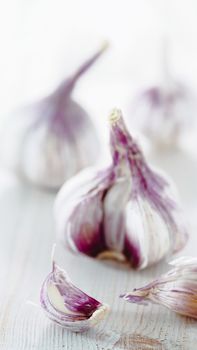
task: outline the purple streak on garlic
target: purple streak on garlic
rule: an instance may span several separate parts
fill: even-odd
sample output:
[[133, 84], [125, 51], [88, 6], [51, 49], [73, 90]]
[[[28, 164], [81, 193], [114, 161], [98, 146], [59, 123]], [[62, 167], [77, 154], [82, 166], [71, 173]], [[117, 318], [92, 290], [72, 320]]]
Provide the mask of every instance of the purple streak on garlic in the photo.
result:
[[197, 258], [187, 257], [181, 257], [169, 263], [175, 267], [170, 271], [144, 287], [132, 290], [133, 292], [121, 295], [122, 298], [129, 302], [133, 303], [142, 304], [146, 305], [150, 303], [154, 303], [162, 305], [181, 315], [189, 316], [193, 318], [197, 319]]
[[64, 270], [60, 268], [57, 264], [53, 262], [53, 267], [52, 271], [45, 280], [42, 286], [40, 296], [40, 301], [41, 305], [44, 310], [47, 317], [59, 325], [74, 332], [81, 332], [86, 331], [101, 321], [105, 317], [108, 310], [108, 306], [103, 304], [86, 294], [75, 286], [70, 280], [70, 279]]
[[165, 257], [178, 251], [184, 246], [187, 240], [187, 230], [182, 218], [182, 214], [171, 192], [171, 187], [163, 176], [152, 170], [146, 161], [138, 145], [133, 139], [126, 128], [120, 110], [114, 110], [110, 116], [110, 145], [113, 162], [111, 166], [99, 172], [94, 169], [85, 170], [70, 180], [61, 190], [58, 195], [55, 206], [55, 211], [57, 230], [63, 243], [73, 251], [83, 253], [93, 257], [102, 258], [114, 258], [121, 261], [128, 261], [133, 267], [141, 269], [158, 262]]
[[63, 82], [53, 93], [35, 103], [20, 109], [12, 117], [4, 128], [2, 138], [2, 154], [3, 162], [20, 176], [29, 180], [37, 185], [56, 189], [60, 187], [66, 180], [83, 168], [94, 163], [98, 153], [98, 141], [95, 129], [89, 117], [84, 109], [72, 99], [72, 91], [79, 78], [88, 70], [107, 48], [106, 43], [70, 77]]

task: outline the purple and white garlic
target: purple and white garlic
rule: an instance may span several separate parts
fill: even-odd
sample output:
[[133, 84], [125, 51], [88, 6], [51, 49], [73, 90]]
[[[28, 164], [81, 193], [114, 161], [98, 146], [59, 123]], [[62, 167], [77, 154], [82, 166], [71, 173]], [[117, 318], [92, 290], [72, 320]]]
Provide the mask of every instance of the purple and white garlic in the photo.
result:
[[56, 90], [48, 96], [26, 107], [19, 109], [5, 125], [1, 139], [1, 157], [6, 166], [15, 172], [19, 176], [28, 180], [36, 185], [53, 189], [57, 189], [69, 178], [85, 167], [94, 163], [99, 151], [99, 144], [94, 126], [86, 112], [81, 106], [72, 99], [72, 92], [78, 79], [85, 73], [102, 54], [107, 49], [107, 44], [105, 44], [71, 76], [60, 84]]
[[185, 84], [178, 80], [174, 79], [170, 66], [168, 41], [167, 43], [166, 40], [162, 43], [162, 76], [161, 83], [149, 87], [140, 93], [136, 98], [133, 104], [133, 111], [132, 115], [133, 123], [152, 141], [154, 145], [161, 148], [165, 148], [178, 146], [182, 135], [188, 130], [192, 128], [196, 118], [197, 107], [196, 98], [190, 88]]
[[187, 257], [181, 257], [170, 263], [174, 268], [154, 281], [150, 283], [144, 287], [132, 290], [134, 292], [123, 294], [121, 297], [127, 301], [133, 303], [141, 304], [146, 305], [150, 303], [154, 303], [162, 305], [166, 307], [179, 314], [191, 317], [197, 319], [197, 258]]
[[141, 131], [156, 145], [160, 147], [167, 147], [176, 146], [180, 139], [182, 133], [193, 125], [195, 114], [194, 100], [189, 90], [183, 85], [177, 82], [172, 87], [153, 86], [144, 91], [139, 96], [135, 108], [135, 113], [134, 113], [136, 124]]
[[106, 315], [109, 309], [107, 305], [103, 304], [86, 294], [74, 285], [70, 280], [66, 272], [62, 269], [54, 262], [52, 272], [48, 275], [43, 284], [41, 289], [40, 298], [41, 307], [42, 307], [47, 317], [62, 327], [75, 332], [83, 332], [99, 323]]
[[178, 251], [183, 248], [187, 240], [187, 227], [182, 218], [182, 213], [177, 204], [171, 187], [164, 177], [153, 171], [146, 161], [138, 145], [129, 133], [124, 123], [121, 112], [115, 108], [110, 115], [110, 144], [113, 163], [107, 168], [99, 171], [93, 168], [86, 169], [67, 182], [60, 191], [57, 197], [55, 205], [55, 212], [57, 231], [63, 244], [74, 252], [86, 254], [91, 257], [103, 259], [114, 259], [131, 264], [134, 268], [143, 269]]

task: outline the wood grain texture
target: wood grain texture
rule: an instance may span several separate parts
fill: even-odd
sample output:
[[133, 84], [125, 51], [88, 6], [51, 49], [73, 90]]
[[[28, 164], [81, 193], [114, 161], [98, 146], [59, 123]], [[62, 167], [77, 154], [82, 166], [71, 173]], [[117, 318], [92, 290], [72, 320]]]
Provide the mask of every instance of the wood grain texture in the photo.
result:
[[[154, 305], [146, 307], [127, 303], [120, 299], [119, 294], [144, 284], [167, 270], [167, 264], [160, 264], [153, 268], [140, 272], [132, 271], [125, 267], [112, 263], [107, 264], [80, 256], [71, 255], [58, 246], [56, 252], [56, 259], [69, 273], [76, 285], [97, 299], [110, 305], [111, 311], [105, 321], [99, 327], [92, 329], [89, 333], [79, 334], [71, 333], [50, 322], [44, 315], [41, 309], [28, 303], [29, 300], [39, 305], [39, 293], [42, 282], [51, 269], [50, 262], [51, 247], [55, 240], [55, 232], [52, 211], [54, 199], [54, 194], [41, 191], [19, 183], [13, 179], [8, 181], [0, 178], [0, 237], [1, 241], [0, 252], [0, 350], [54, 350], [58, 349], [79, 350], [106, 350], [111, 349], [124, 350], [128, 349], [137, 350], [150, 350], [171, 349], [197, 350], [197, 323], [192, 319], [179, 316], [164, 308]], [[186, 250], [186, 254], [196, 255], [196, 245], [197, 241], [194, 236]], [[193, 230], [195, 226], [192, 220]]]

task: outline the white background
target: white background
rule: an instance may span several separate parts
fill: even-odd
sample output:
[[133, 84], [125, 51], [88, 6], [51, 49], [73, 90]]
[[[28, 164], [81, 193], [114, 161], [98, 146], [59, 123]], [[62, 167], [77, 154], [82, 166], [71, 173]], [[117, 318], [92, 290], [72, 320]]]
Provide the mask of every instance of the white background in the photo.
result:
[[[103, 115], [116, 105], [124, 109], [129, 104], [129, 100], [136, 88], [160, 79], [161, 69], [161, 54], [162, 38], [167, 37], [170, 44], [170, 54], [171, 68], [174, 74], [190, 83], [195, 87], [197, 83], [197, 23], [196, 19], [197, 5], [196, 0], [151, 0], [101, 0], [97, 1], [89, 0], [7, 0], [0, 3], [0, 111], [2, 116], [15, 106], [31, 101], [45, 94], [55, 87], [58, 82], [73, 70], [106, 39], [111, 43], [111, 48], [102, 60], [79, 83], [75, 93], [82, 101], [85, 106], [96, 115], [99, 107]], [[97, 97], [96, 91], [100, 83], [106, 92]], [[109, 85], [113, 85], [113, 89], [110, 89]]]

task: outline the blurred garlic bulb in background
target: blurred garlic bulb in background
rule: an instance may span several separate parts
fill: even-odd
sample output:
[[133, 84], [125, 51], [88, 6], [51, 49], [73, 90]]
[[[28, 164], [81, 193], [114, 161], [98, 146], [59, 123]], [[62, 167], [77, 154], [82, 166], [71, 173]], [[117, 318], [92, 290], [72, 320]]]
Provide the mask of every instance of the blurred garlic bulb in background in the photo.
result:
[[18, 175], [39, 186], [47, 187], [53, 189], [59, 188], [65, 180], [69, 178], [83, 168], [93, 163], [97, 157], [99, 149], [98, 141], [95, 129], [89, 117], [84, 109], [77, 103], [73, 100], [71, 95], [77, 81], [93, 64], [107, 48], [107, 44], [104, 44], [98, 52], [97, 52], [88, 60], [72, 75], [60, 84], [56, 90], [48, 96], [26, 107], [20, 109], [9, 119], [4, 128], [1, 139], [1, 157], [3, 162]]
[[134, 303], [146, 305], [150, 303], [154, 303], [162, 305], [166, 307], [179, 314], [192, 317], [197, 319], [197, 258], [187, 257], [180, 257], [169, 264], [175, 266], [171, 270], [154, 281], [143, 287], [142, 288], [134, 289], [133, 292], [121, 295], [122, 298], [129, 302]]
[[193, 93], [187, 85], [175, 79], [169, 69], [168, 48], [164, 42], [163, 53], [163, 63], [162, 61], [163, 69], [163, 78], [160, 84], [151, 86], [139, 93], [137, 97], [134, 99], [130, 118], [130, 122], [148, 137], [157, 148], [165, 148], [177, 146], [183, 133], [192, 128], [196, 118], [197, 108], [196, 98]]
[[105, 317], [109, 309], [108, 306], [103, 304], [86, 294], [74, 285], [73, 284], [65, 271], [58, 266], [54, 261], [53, 263], [53, 268], [51, 273], [46, 278], [41, 288], [40, 299], [41, 306], [48, 318], [64, 328], [76, 332], [84, 332], [96, 325]]
[[147, 163], [138, 145], [129, 133], [124, 123], [121, 112], [115, 109], [110, 116], [110, 144], [113, 163], [108, 168], [98, 171], [92, 168], [83, 171], [67, 182], [59, 192], [55, 205], [55, 212], [57, 231], [64, 245], [74, 251], [98, 258], [105, 259], [114, 259], [130, 263], [133, 267], [141, 269], [158, 262], [161, 259], [182, 249], [187, 240], [187, 228], [177, 204], [171, 187], [164, 177], [153, 171]]

